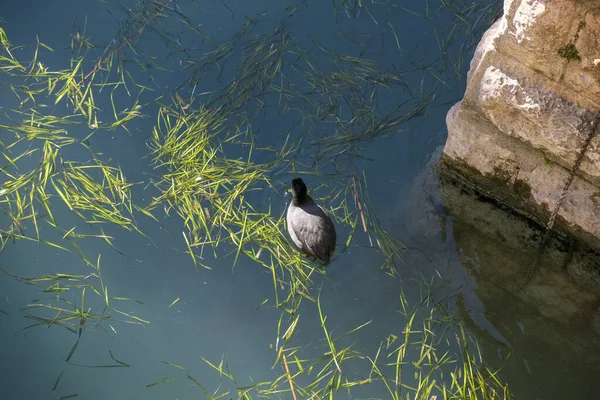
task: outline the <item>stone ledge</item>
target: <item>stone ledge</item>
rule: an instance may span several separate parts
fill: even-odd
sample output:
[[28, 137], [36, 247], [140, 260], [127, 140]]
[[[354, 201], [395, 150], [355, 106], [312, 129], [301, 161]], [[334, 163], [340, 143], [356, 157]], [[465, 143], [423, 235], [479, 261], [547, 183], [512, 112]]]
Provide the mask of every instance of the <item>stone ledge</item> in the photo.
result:
[[[503, 134], [491, 123], [474, 111], [461, 107], [460, 103], [452, 108], [447, 117], [447, 123], [449, 134], [442, 160], [442, 167], [462, 177], [483, 193], [509, 206], [543, 226], [547, 224], [550, 214], [555, 208], [569, 174], [568, 170], [546, 158], [544, 153], [512, 137]], [[554, 229], [564, 233], [573, 235], [593, 248], [600, 248], [600, 214], [596, 213], [590, 215], [589, 211], [596, 208], [600, 198], [598, 188], [582, 178], [576, 176], [556, 220]]]
[[[579, 151], [600, 115], [589, 101], [582, 105], [573, 99], [579, 98], [575, 91], [561, 83], [554, 82], [542, 74], [523, 65], [517, 60], [496, 51], [493, 45], [500, 27], [497, 22], [485, 35], [477, 49], [469, 73], [469, 83], [462, 102], [463, 106], [481, 114], [490, 120], [502, 133], [517, 138], [535, 148], [544, 151], [551, 160], [569, 169], [573, 167]], [[589, 146], [578, 174], [600, 187], [600, 137], [595, 137]]]

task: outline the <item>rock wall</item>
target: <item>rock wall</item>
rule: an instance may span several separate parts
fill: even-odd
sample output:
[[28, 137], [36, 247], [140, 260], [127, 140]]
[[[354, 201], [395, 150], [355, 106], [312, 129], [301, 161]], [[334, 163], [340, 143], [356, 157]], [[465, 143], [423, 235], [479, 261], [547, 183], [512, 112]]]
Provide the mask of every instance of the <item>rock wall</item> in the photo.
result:
[[596, 0], [505, 0], [503, 17], [494, 23], [481, 40], [471, 63], [464, 99], [450, 110], [447, 116], [448, 138], [441, 163], [444, 172], [520, 212], [543, 226], [547, 225], [552, 214], [556, 214], [555, 230], [576, 237], [592, 247], [600, 249], [600, 96], [600, 2]]

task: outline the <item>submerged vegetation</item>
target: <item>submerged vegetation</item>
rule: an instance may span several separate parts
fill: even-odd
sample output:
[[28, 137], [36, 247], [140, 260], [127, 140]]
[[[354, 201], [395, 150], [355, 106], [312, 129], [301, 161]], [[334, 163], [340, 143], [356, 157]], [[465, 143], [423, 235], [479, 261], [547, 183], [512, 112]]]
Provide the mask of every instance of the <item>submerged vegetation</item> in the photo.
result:
[[[366, 18], [382, 29], [380, 53], [391, 38], [396, 52], [406, 54], [390, 17], [397, 10], [430, 19], [434, 14], [451, 11], [450, 36], [435, 34], [442, 60], [407, 60], [408, 67], [382, 66], [371, 47], [373, 39], [341, 31], [339, 36], [358, 47], [358, 53], [342, 52], [313, 37], [309, 46], [290, 30], [296, 14], [302, 12], [306, 2], [287, 7], [285, 16], [275, 24], [259, 16], [246, 16], [244, 25], [228, 39], [218, 43], [191, 18], [202, 8], [195, 2], [141, 0], [125, 12], [118, 35], [106, 48], [93, 43], [85, 29], [73, 28], [68, 67], [56, 70], [44, 64], [44, 55], [55, 50], [38, 39], [30, 61], [21, 61], [5, 30], [0, 26], [0, 68], [5, 96], [14, 95], [15, 106], [2, 108], [0, 183], [0, 252], [9, 244], [27, 240], [80, 256], [88, 270], [23, 277], [17, 265], [5, 273], [40, 290], [45, 296], [22, 307], [30, 326], [60, 326], [75, 334], [74, 345], [64, 360], [70, 364], [85, 329], [99, 329], [113, 336], [115, 319], [143, 325], [150, 322], [112, 304], [132, 299], [112, 295], [100, 272], [100, 256], [88, 258], [85, 242], [101, 239], [117, 251], [115, 226], [146, 236], [138, 222], [142, 218], [158, 223], [164, 217], [176, 214], [184, 227], [179, 244], [196, 266], [210, 269], [212, 261], [227, 257], [233, 266], [241, 262], [259, 265], [273, 277], [274, 305], [282, 310], [277, 336], [275, 361], [283, 370], [282, 376], [247, 387], [239, 386], [224, 364], [208, 364], [236, 386], [239, 398], [288, 396], [319, 399], [379, 381], [392, 398], [432, 399], [509, 398], [507, 388], [470, 351], [472, 344], [463, 330], [453, 337], [445, 322], [437, 322], [438, 310], [411, 308], [402, 301], [406, 322], [401, 334], [387, 336], [375, 355], [367, 355], [338, 340], [361, 329], [365, 324], [338, 338], [331, 337], [313, 278], [326, 272], [293, 249], [284, 231], [285, 217], [280, 201], [290, 173], [317, 176], [322, 186], [315, 189], [320, 203], [326, 205], [340, 229], [341, 255], [348, 247], [369, 247], [379, 252], [382, 270], [395, 277], [405, 246], [385, 227], [370, 199], [364, 164], [370, 158], [363, 152], [367, 144], [404, 131], [407, 123], [439, 105], [438, 88], [450, 85], [440, 77], [448, 68], [459, 73], [464, 60], [448, 60], [447, 52], [461, 31], [472, 37], [498, 9], [492, 5], [443, 0], [436, 11], [427, 1], [424, 10], [408, 9], [390, 2], [333, 1], [333, 14], [336, 20]], [[148, 151], [144, 159], [153, 169], [153, 175], [134, 183], [122, 167], [94, 146], [108, 135], [127, 134], [146, 142]], [[323, 356], [313, 359], [292, 338], [304, 298], [317, 307], [327, 348]], [[264, 131], [267, 112], [284, 118], [290, 128], [266, 139], [258, 132]], [[157, 83], [173, 72], [170, 68], [187, 73], [169, 93]], [[367, 373], [357, 380], [343, 373], [348, 363], [365, 365]], [[211, 399], [233, 394], [209, 394], [196, 378], [183, 374]], [[159, 51], [142, 40], [148, 35], [166, 45]], [[142, 119], [154, 121], [151, 134], [140, 131]], [[169, 377], [146, 385], [150, 388], [180, 379]], [[114, 363], [98, 367], [129, 367], [109, 354]], [[459, 43], [460, 55], [470, 50], [475, 43]], [[415, 76], [421, 76], [421, 86], [410, 86]], [[53, 390], [57, 388], [64, 372], [60, 372]], [[383, 10], [388, 20], [376, 20]], [[164, 60], [177, 60], [178, 68]], [[277, 197], [275, 204], [263, 199]]]
[[[429, 299], [422, 299], [421, 306], [415, 309], [401, 308], [406, 323], [402, 331], [385, 337], [373, 354], [366, 354], [345, 343], [359, 331], [369, 325], [369, 321], [343, 334], [334, 337], [321, 306], [320, 295], [317, 300], [318, 314], [324, 336], [323, 345], [316, 349], [292, 345], [292, 335], [299, 319], [292, 320], [276, 347], [276, 361], [280, 375], [273, 380], [256, 382], [250, 385], [241, 385], [228, 365], [228, 360], [222, 359], [217, 363], [202, 357], [202, 361], [212, 368], [219, 376], [218, 388], [211, 392], [186, 367], [166, 362], [162, 363], [179, 370], [177, 376], [170, 376], [148, 385], [153, 386], [174, 381], [190, 381], [210, 399], [231, 398], [235, 395], [240, 399], [266, 398], [322, 399], [332, 398], [337, 394], [346, 394], [350, 397], [370, 393], [369, 388], [375, 386], [392, 399], [430, 400], [435, 398], [452, 399], [509, 399], [510, 395], [506, 386], [502, 384], [496, 373], [484, 366], [479, 349], [461, 326], [453, 333], [447, 327], [454, 322], [441, 310], [430, 307]], [[359, 378], [352, 379], [355, 370], [360, 370], [362, 374]], [[313, 351], [323, 355], [313, 358]], [[401, 307], [409, 307], [404, 301]]]

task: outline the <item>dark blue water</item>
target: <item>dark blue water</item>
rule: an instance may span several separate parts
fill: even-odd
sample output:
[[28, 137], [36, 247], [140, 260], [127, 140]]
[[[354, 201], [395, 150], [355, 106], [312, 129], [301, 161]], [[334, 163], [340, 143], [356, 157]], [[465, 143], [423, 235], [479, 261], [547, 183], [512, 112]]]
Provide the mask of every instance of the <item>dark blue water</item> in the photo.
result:
[[[101, 130], [89, 139], [94, 151], [122, 169], [129, 182], [145, 182], [133, 190], [134, 201], [146, 206], [158, 192], [143, 186], [162, 172], [152, 167], [148, 147], [159, 106], [151, 100], [164, 96], [160, 103], [169, 104], [176, 88], [188, 98], [194, 93], [194, 106], [231, 101], [217, 97], [239, 73], [239, 57], [246, 41], [256, 35], [270, 33], [297, 4], [285, 27], [296, 51], [310, 52], [317, 67], [334, 72], [341, 66], [327, 62], [323, 49], [375, 61], [380, 69], [401, 76], [404, 83], [378, 93], [377, 113], [381, 116], [406, 103], [406, 110], [417, 99], [435, 95], [425, 114], [403, 123], [388, 135], [359, 143], [341, 159], [326, 158], [315, 164], [317, 148], [307, 146], [297, 157], [310, 185], [342, 185], [326, 176], [342, 166], [365, 173], [373, 206], [383, 227], [407, 246], [404, 262], [398, 262], [396, 278], [380, 269], [384, 257], [370, 245], [373, 233], [358, 232], [351, 244], [316, 282], [321, 285], [321, 304], [329, 329], [337, 336], [371, 320], [370, 325], [340, 342], [372, 356], [390, 333], [401, 335], [407, 320], [400, 312], [402, 292], [412, 307], [447, 307], [457, 320], [463, 320], [482, 343], [486, 362], [495, 369], [504, 365], [511, 348], [517, 349], [500, 375], [517, 398], [561, 398], [579, 389], [578, 398], [592, 398], [597, 388], [583, 374], [590, 370], [580, 352], [552, 348], [552, 343], [532, 343], [531, 332], [518, 329], [517, 317], [492, 318], [495, 313], [477, 291], [477, 283], [453, 232], [452, 219], [446, 218], [437, 196], [438, 184], [435, 163], [446, 137], [444, 116], [451, 105], [462, 97], [465, 73], [476, 42], [500, 7], [499, 2], [453, 3], [456, 11], [470, 7], [479, 10], [461, 15], [462, 20], [436, 2], [404, 6], [404, 2], [366, 3], [348, 16], [340, 2], [261, 1], [175, 1], [172, 6], [203, 34], [191, 34], [181, 22], [164, 18], [153, 22], [136, 43], [137, 55], [150, 55], [169, 71], [141, 68], [130, 60], [128, 66], [138, 84], [148, 87], [139, 98], [146, 118], [133, 120], [125, 129]], [[77, 242], [94, 263], [100, 253], [102, 277], [111, 294], [140, 301], [120, 301], [118, 308], [148, 323], [87, 324], [69, 364], [65, 361], [78, 335], [56, 326], [21, 330], [33, 322], [24, 318], [23, 307], [48, 294], [6, 275], [0, 276], [1, 309], [11, 315], [0, 315], [0, 378], [5, 399], [43, 399], [76, 394], [83, 399], [201, 399], [204, 393], [185, 376], [190, 375], [216, 396], [236, 387], [202, 360], [226, 363], [240, 387], [282, 376], [281, 365], [276, 366], [277, 326], [282, 312], [273, 306], [273, 283], [270, 272], [244, 257], [232, 268], [233, 257], [223, 257], [231, 248], [217, 249], [217, 258], [205, 257], [212, 270], [195, 267], [185, 249], [182, 220], [173, 213], [169, 216], [157, 210], [158, 223], [142, 215], [136, 223], [149, 238], [108, 225], [104, 232], [114, 237], [114, 249], [98, 238]], [[124, 30], [130, 34], [139, 28], [130, 24], [135, 2], [65, 1], [57, 3], [34, 1], [3, 2], [0, 8], [2, 25], [23, 62], [32, 58], [37, 36], [55, 52], [42, 51], [38, 58], [52, 70], [69, 69], [72, 32], [84, 32], [99, 49], [86, 58], [85, 71], [90, 71], [100, 51]], [[92, 272], [78, 254], [23, 240], [9, 243], [0, 253], [1, 267], [25, 277], [59, 273], [88, 274]], [[251, 120], [258, 146], [280, 147], [289, 133], [294, 138], [319, 138], [328, 128], [326, 123], [302, 124], [300, 114], [282, 113], [278, 96], [272, 94], [262, 99], [268, 106]], [[316, 305], [305, 300], [291, 346], [307, 347], [301, 357], [318, 357], [327, 351]], [[288, 202], [282, 193], [295, 175], [291, 165], [269, 174], [274, 187], [250, 196], [256, 206], [280, 216]], [[202, 77], [189, 63], [234, 37], [249, 19], [258, 21], [252, 32], [237, 41], [232, 56]], [[55, 215], [62, 227], [78, 226], [78, 232], [98, 232], [65, 208]], [[351, 398], [389, 398], [384, 385], [375, 384], [353, 389]], [[99, 120], [113, 121], [109, 90], [96, 97]], [[369, 363], [356, 363], [344, 369], [349, 379], [364, 379], [369, 373]], [[118, 110], [133, 106], [136, 98], [119, 89], [113, 99]], [[5, 84], [0, 99], [4, 111], [19, 104]], [[69, 128], [69, 135], [82, 139], [92, 131], [83, 123]], [[40, 232], [45, 240], [60, 241], [63, 234], [45, 225]], [[90, 155], [80, 147], [65, 150], [65, 155], [86, 162]], [[549, 378], [557, 382], [576, 366], [582, 368], [566, 381], [548, 386]], [[61, 106], [49, 106], [49, 114], [66, 115], [73, 111]], [[251, 100], [244, 109], [253, 116], [260, 104]], [[350, 230], [340, 225], [338, 242], [345, 242]], [[147, 388], [148, 384], [173, 376], [173, 381]], [[112, 356], [130, 367], [90, 368], [95, 366], [120, 365]], [[0, 141], [10, 142], [12, 135], [0, 130]], [[269, 161], [269, 152], [257, 155], [257, 162]], [[55, 391], [51, 391], [61, 371], [65, 371]], [[294, 83], [302, 84], [302, 73], [296, 73]], [[435, 287], [436, 301], [426, 296]], [[340, 390], [337, 398], [348, 398], [348, 393]], [[102, 298], [92, 305], [102, 310]], [[184, 366], [186, 372], [163, 362]], [[500, 293], [494, 302], [504, 304]], [[65, 296], [79, 303], [74, 294]], [[448, 304], [439, 301], [448, 294]], [[280, 398], [292, 398], [288, 391]]]

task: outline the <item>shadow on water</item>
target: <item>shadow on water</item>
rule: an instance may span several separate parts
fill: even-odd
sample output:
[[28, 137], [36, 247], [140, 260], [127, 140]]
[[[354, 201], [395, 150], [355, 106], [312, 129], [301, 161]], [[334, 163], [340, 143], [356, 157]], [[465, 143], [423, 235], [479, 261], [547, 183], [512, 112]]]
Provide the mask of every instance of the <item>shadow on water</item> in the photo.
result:
[[448, 279], [453, 307], [462, 320], [477, 337], [487, 363], [499, 369], [515, 397], [527, 399], [596, 398], [600, 384], [594, 377], [600, 372], [600, 302], [598, 285], [590, 279], [589, 269], [598, 268], [600, 257], [596, 252], [559, 234], [552, 236], [532, 279], [528, 277], [539, 256], [538, 251], [545, 230], [468, 187], [451, 175], [442, 171], [440, 176], [439, 158], [437, 154], [416, 183], [407, 205], [409, 218], [400, 225], [409, 235], [404, 241], [416, 245], [407, 258], [407, 264], [428, 264]]

